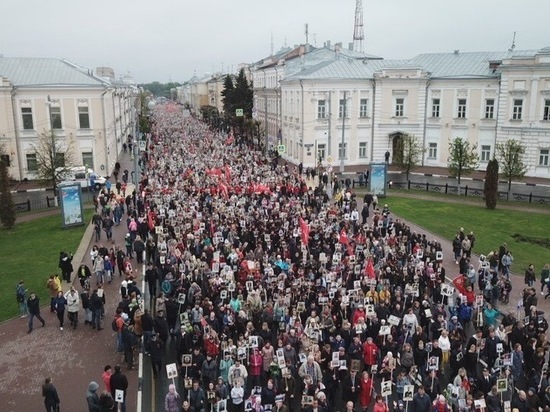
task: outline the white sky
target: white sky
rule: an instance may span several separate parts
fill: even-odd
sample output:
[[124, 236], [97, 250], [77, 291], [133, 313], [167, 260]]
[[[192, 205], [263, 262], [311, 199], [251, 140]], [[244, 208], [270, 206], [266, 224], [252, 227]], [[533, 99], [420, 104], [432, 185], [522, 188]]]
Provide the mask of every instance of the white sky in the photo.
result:
[[[352, 41], [355, 5], [354, 0], [95, 0], [3, 0], [0, 4], [0, 54], [11, 57], [48, 57], [65, 58], [86, 67], [108, 66], [113, 68], [118, 76], [129, 73], [139, 82], [161, 81], [186, 81], [195, 73], [200, 76], [207, 72], [235, 69], [239, 63], [257, 61], [270, 54], [272, 34], [275, 52], [286, 43], [291, 46], [305, 42], [304, 25], [309, 23], [310, 43], [321, 47], [325, 41], [342, 42], [345, 47]], [[550, 0], [363, 0], [364, 16], [365, 51], [386, 58], [410, 58], [419, 53], [462, 51], [503, 51], [509, 49], [514, 31], [517, 31], [516, 49], [538, 49], [550, 45]]]

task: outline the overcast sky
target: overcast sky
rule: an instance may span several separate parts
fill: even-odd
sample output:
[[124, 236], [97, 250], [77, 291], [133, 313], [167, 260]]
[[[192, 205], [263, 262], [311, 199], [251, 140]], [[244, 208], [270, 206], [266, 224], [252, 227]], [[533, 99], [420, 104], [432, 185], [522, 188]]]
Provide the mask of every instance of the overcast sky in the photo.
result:
[[[285, 44], [291, 46], [305, 42], [304, 25], [309, 24], [309, 42], [320, 47], [325, 41], [351, 43], [353, 35], [355, 0], [97, 0], [1, 0], [0, 54], [11, 57], [48, 57], [65, 58], [86, 67], [108, 66], [113, 68], [118, 76], [129, 73], [137, 82], [166, 81], [186, 81], [196, 73], [199, 77], [207, 72], [236, 69], [238, 63], [258, 61], [271, 53], [271, 36], [275, 52]], [[516, 49], [538, 49], [550, 45], [550, 30], [548, 24], [550, 13], [550, 0], [390, 0], [363, 0], [364, 16], [365, 51], [386, 58], [409, 58], [420, 53], [462, 51], [503, 51], [509, 48], [516, 30]]]

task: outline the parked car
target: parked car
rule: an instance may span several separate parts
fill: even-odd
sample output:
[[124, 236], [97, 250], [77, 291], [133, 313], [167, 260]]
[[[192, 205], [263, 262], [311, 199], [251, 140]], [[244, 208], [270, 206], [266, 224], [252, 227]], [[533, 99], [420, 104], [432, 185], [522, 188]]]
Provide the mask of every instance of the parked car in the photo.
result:
[[79, 182], [82, 188], [87, 188], [91, 187], [95, 190], [100, 190], [105, 184], [107, 180], [106, 178], [97, 174], [93, 169], [89, 168], [87, 169], [83, 166], [79, 166], [77, 167], [72, 167], [67, 170], [60, 175], [61, 179], [60, 183], [75, 182]]

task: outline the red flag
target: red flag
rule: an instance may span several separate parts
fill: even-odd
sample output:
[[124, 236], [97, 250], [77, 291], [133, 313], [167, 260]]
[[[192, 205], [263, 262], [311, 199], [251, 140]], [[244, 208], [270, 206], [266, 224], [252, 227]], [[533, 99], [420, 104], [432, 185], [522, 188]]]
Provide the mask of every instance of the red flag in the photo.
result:
[[339, 238], [339, 243], [341, 243], [347, 246], [349, 246], [349, 239], [346, 232], [345, 233], [345, 229], [343, 228], [340, 233]]
[[366, 276], [370, 279], [375, 279], [375, 271], [373, 262], [372, 258], [369, 257], [367, 263], [365, 267], [365, 272]]
[[148, 214], [148, 224], [149, 230], [153, 230], [155, 227], [155, 220], [152, 212], [150, 211]]
[[466, 294], [466, 290], [464, 284], [464, 275], [459, 275], [455, 279], [454, 278], [452, 282], [458, 291], [462, 294]]
[[231, 171], [228, 165], [225, 165], [225, 174], [228, 181], [231, 179]]
[[308, 225], [300, 215], [299, 222], [299, 223], [301, 230], [301, 236], [302, 242], [304, 245], [308, 245], [309, 241], [309, 239], [310, 229]]
[[220, 183], [219, 186], [220, 192], [224, 198], [225, 199], [227, 200], [229, 198], [228, 193], [228, 189], [226, 185], [222, 183]]

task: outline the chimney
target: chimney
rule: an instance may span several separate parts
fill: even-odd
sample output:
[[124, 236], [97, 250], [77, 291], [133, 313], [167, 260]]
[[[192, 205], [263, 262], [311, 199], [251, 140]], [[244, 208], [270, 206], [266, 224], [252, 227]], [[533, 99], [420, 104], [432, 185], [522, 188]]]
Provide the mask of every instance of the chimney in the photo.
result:
[[455, 49], [454, 52], [455, 55], [458, 55], [460, 51], [457, 49]]
[[335, 42], [334, 48], [335, 52], [340, 52], [342, 48], [342, 43], [340, 42], [336, 43]]
[[331, 47], [331, 41], [329, 40], [327, 40], [326, 45], [326, 46], [329, 50]]
[[348, 45], [348, 49], [351, 51], [353, 51], [353, 42], [350, 42]]

